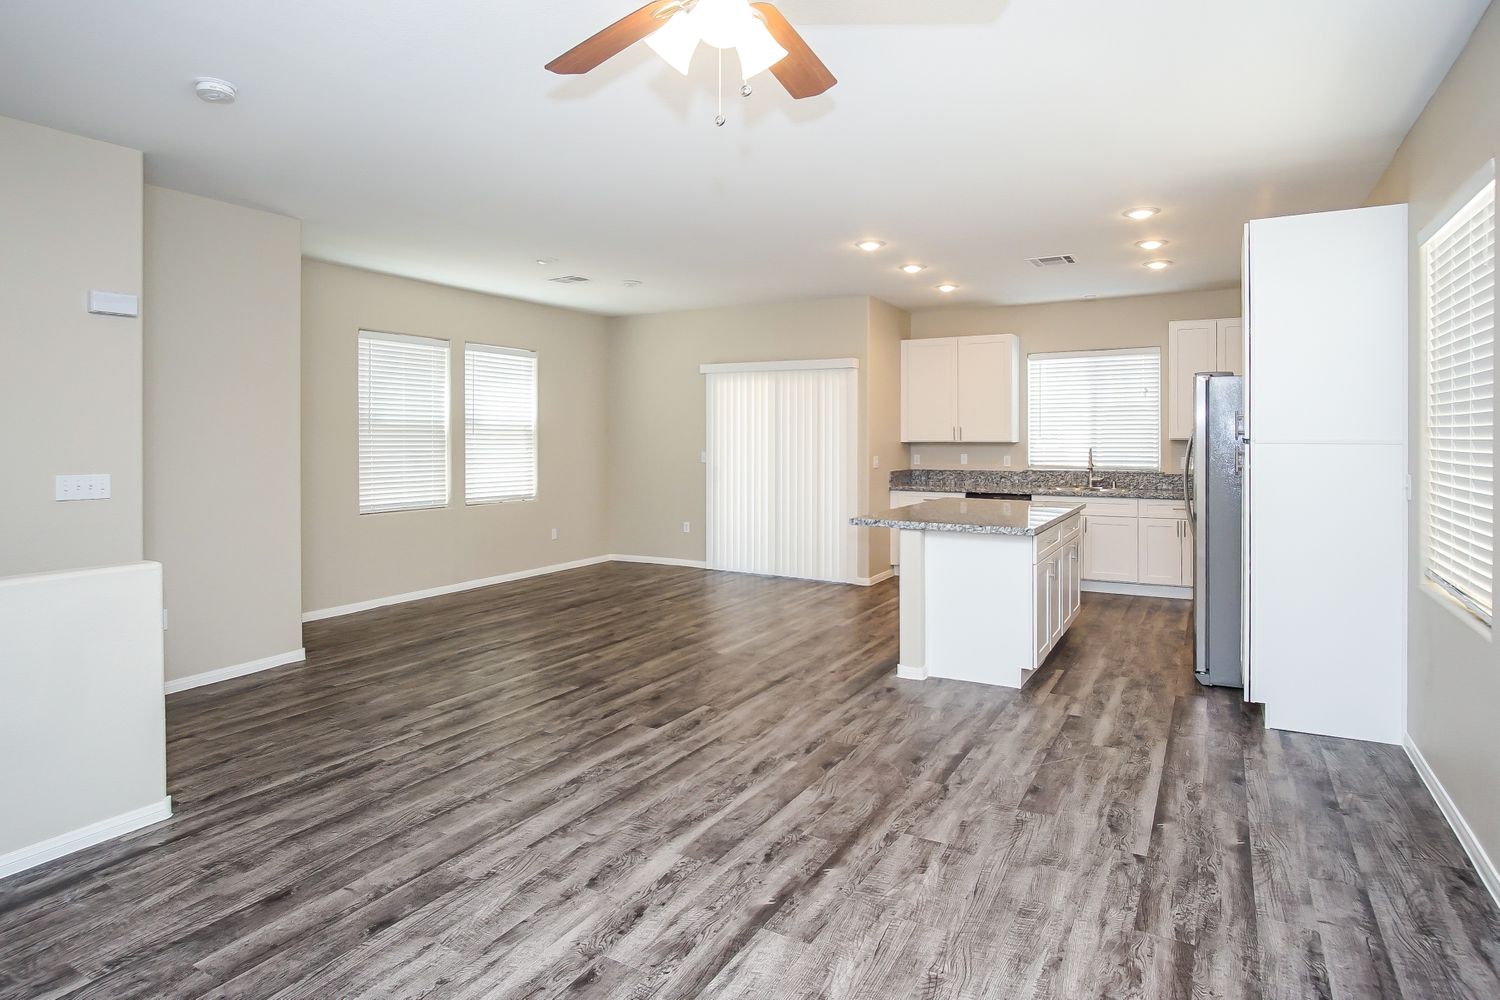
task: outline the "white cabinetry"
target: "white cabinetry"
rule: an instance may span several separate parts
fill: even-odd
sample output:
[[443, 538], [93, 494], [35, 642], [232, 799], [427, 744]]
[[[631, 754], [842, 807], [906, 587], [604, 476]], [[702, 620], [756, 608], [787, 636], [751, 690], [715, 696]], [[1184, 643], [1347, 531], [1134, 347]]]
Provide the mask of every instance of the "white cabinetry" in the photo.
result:
[[1197, 373], [1204, 372], [1225, 372], [1244, 374], [1243, 323], [1240, 319], [1187, 320], [1169, 323], [1169, 415], [1168, 422], [1170, 439], [1185, 440], [1191, 436], [1194, 422], [1193, 382]]
[[938, 442], [1013, 443], [1019, 440], [1020, 419], [1019, 408], [1020, 341], [1014, 334], [902, 341], [902, 442]]
[[1081, 515], [1076, 515], [1038, 538], [1036, 544], [1033, 641], [1035, 655], [1034, 666], [1039, 666], [1071, 625], [1081, 605], [1080, 554], [1083, 536]]
[[[1087, 497], [1083, 514], [1083, 536], [1079, 540], [1076, 573], [1081, 579], [1105, 583], [1134, 584], [1186, 588], [1193, 584], [1194, 544], [1184, 503], [1180, 501]], [[1036, 497], [1038, 501], [1079, 503], [1079, 498]]]

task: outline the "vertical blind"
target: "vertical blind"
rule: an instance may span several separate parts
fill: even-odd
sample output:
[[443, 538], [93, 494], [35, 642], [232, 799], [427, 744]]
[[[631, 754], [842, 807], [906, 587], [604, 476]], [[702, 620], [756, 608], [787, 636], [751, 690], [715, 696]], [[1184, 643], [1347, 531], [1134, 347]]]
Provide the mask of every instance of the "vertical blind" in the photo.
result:
[[446, 506], [448, 499], [449, 348], [446, 340], [363, 331], [358, 335], [358, 411], [359, 509], [361, 514], [388, 511]]
[[707, 374], [709, 488], [708, 561], [713, 569], [851, 583], [856, 578], [857, 530], [848, 524], [857, 502], [857, 370], [848, 367], [789, 371], [736, 371]]
[[1494, 438], [1495, 186], [1493, 181], [1422, 245], [1427, 353], [1427, 575], [1488, 624], [1493, 613]]
[[465, 502], [474, 504], [535, 499], [537, 491], [537, 357], [535, 352], [470, 343], [465, 345], [464, 362], [465, 398]]
[[1090, 447], [1097, 467], [1121, 469], [1160, 469], [1161, 375], [1160, 350], [1151, 348], [1029, 355], [1028, 362], [1028, 463], [1036, 468], [1085, 468]]

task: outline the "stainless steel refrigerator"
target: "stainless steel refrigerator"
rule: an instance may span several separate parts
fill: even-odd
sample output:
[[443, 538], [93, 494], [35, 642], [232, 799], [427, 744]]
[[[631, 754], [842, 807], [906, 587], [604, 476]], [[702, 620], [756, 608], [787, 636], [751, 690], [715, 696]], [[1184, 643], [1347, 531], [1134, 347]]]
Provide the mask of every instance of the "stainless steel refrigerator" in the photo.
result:
[[1195, 673], [1200, 684], [1243, 687], [1241, 646], [1242, 530], [1244, 464], [1242, 451], [1245, 405], [1244, 378], [1226, 373], [1199, 373], [1194, 382], [1194, 431], [1188, 447], [1185, 482], [1185, 496], [1194, 548], [1194, 591]]

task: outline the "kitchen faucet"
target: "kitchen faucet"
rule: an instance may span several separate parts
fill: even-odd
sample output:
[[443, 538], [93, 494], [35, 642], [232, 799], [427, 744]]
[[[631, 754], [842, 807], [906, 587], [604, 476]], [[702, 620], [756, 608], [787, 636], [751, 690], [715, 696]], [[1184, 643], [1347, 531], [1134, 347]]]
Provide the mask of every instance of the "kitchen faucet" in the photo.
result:
[[[1091, 446], [1088, 450], [1088, 489], [1097, 489], [1104, 488], [1104, 480], [1096, 475], [1094, 457], [1094, 450]], [[1111, 479], [1110, 487], [1114, 487], [1114, 481]]]

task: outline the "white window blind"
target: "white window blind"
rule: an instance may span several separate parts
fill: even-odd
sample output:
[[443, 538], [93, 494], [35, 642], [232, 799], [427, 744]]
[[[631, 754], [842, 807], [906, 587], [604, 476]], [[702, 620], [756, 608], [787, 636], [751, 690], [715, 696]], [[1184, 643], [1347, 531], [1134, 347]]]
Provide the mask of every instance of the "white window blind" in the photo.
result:
[[465, 500], [472, 504], [535, 499], [537, 491], [537, 358], [534, 352], [469, 343], [465, 346], [464, 365], [465, 391]]
[[1097, 467], [1120, 469], [1159, 469], [1161, 430], [1161, 365], [1159, 349], [1151, 348], [1029, 355], [1028, 362], [1028, 462], [1035, 468], [1086, 468], [1090, 447]]
[[358, 335], [358, 412], [359, 506], [360, 514], [445, 506], [448, 501], [449, 346], [447, 340], [363, 331]]
[[1422, 245], [1423, 286], [1427, 349], [1427, 490], [1426, 575], [1488, 624], [1493, 613], [1494, 441], [1495, 186], [1493, 180]]

